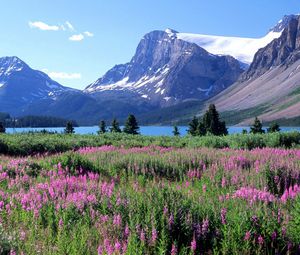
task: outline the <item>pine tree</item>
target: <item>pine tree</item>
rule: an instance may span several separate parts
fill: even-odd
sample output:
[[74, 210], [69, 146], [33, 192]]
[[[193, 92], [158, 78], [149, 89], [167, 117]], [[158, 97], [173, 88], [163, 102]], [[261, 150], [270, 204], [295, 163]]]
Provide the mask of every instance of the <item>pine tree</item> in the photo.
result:
[[73, 123], [69, 121], [68, 123], [67, 121], [66, 127], [64, 131], [65, 134], [71, 134], [75, 133], [74, 126], [73, 128]]
[[198, 134], [198, 129], [199, 121], [196, 117], [195, 115], [189, 124], [189, 126], [188, 133], [193, 136], [199, 135]]
[[3, 123], [1, 121], [0, 124], [0, 133], [5, 133], [6, 131], [6, 129]]
[[204, 136], [206, 135], [206, 130], [204, 125], [202, 121], [199, 121], [197, 128], [197, 135]]
[[103, 120], [101, 121], [100, 121], [98, 134], [103, 134], [107, 132], [106, 124], [104, 120]]
[[256, 117], [255, 118], [253, 125], [250, 127], [251, 131], [249, 132], [255, 134], [259, 133], [261, 134], [266, 132], [262, 129], [262, 124], [260, 120]]
[[120, 133], [121, 131], [118, 121], [115, 119], [113, 119], [110, 129], [110, 132], [115, 133]]
[[139, 127], [136, 119], [134, 115], [132, 114], [130, 114], [127, 119], [125, 123], [125, 125], [123, 131], [124, 133], [136, 135], [137, 134], [139, 134]]
[[173, 130], [174, 131], [172, 131], [174, 136], [180, 136], [180, 133], [178, 127], [175, 125], [174, 124]]
[[275, 121], [274, 124], [273, 122], [267, 130], [268, 133], [279, 132], [281, 131], [279, 130], [281, 130], [279, 126]]
[[247, 129], [243, 129], [242, 132], [242, 134], [248, 134], [248, 133]]
[[210, 104], [208, 109], [204, 115], [203, 118], [203, 124], [206, 131], [206, 133], [210, 133], [214, 135], [227, 135], [228, 133], [225, 122], [220, 121], [219, 117], [219, 113], [218, 113], [214, 104]]

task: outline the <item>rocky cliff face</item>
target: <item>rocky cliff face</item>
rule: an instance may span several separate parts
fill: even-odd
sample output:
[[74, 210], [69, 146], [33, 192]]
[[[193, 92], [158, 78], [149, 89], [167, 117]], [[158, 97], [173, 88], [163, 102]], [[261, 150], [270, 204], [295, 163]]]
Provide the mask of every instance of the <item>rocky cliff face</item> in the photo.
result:
[[170, 105], [190, 99], [204, 100], [218, 93], [236, 81], [243, 70], [242, 70], [238, 61], [232, 57], [228, 56], [217, 56], [209, 53], [194, 43], [190, 43], [176, 38], [176, 31], [168, 29], [165, 31], [154, 31], [147, 34], [143, 37], [137, 48], [135, 55], [129, 63], [122, 65], [117, 65], [109, 71], [101, 78], [86, 88], [85, 92], [98, 95], [106, 91], [112, 91], [116, 93], [119, 91], [129, 91], [135, 94], [137, 98], [144, 100], [152, 104], [163, 106]]
[[300, 92], [299, 94], [300, 85], [300, 17], [293, 15], [288, 20], [286, 27], [279, 38], [274, 40], [265, 47], [259, 50], [256, 54], [253, 62], [247, 71], [241, 77], [237, 82], [210, 100], [215, 103], [220, 111], [227, 112], [233, 112], [238, 116], [242, 110], [245, 120], [242, 124], [247, 124], [252, 123], [254, 114], [264, 121], [268, 121], [299, 118], [300, 114]]
[[[291, 65], [300, 59], [300, 16], [293, 15], [291, 16], [286, 16], [285, 23], [285, 28], [282, 34], [279, 38], [274, 40], [265, 47], [261, 49], [256, 53], [253, 61], [246, 73], [242, 76], [241, 80], [243, 81], [256, 78], [263, 74], [271, 68], [283, 65], [287, 67]], [[277, 28], [274, 29], [279, 29], [284, 25], [282, 24]]]

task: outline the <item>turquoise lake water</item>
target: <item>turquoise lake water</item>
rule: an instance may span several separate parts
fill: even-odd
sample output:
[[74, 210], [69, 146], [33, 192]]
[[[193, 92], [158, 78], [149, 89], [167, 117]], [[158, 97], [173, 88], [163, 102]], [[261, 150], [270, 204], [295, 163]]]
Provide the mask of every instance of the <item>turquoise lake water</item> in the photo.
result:
[[[164, 136], [172, 136], [173, 127], [171, 126], [141, 126], [140, 129], [140, 133], [143, 135]], [[12, 129], [14, 128], [8, 128], [6, 129], [7, 133], [17, 133], [33, 131], [37, 131], [45, 129], [51, 131], [55, 131], [59, 133], [63, 132], [64, 128], [60, 128], [18, 128]], [[75, 133], [80, 134], [95, 134], [99, 130], [98, 126], [91, 126], [87, 127], [76, 127], [75, 129]], [[228, 127], [229, 134], [240, 133], [241, 133], [243, 129], [247, 129], [249, 132], [250, 128], [251, 127], [242, 127], [230, 126], [232, 127]], [[281, 127], [281, 130], [285, 132], [295, 130], [300, 131], [300, 127]], [[178, 126], [181, 135], [186, 135], [188, 127], [186, 126]]]

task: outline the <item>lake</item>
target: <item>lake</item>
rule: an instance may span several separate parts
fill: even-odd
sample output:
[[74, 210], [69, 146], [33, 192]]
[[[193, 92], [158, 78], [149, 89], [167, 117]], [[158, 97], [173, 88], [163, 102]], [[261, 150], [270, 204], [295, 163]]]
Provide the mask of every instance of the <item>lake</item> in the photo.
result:
[[[140, 131], [142, 135], [163, 136], [172, 136], [173, 127], [171, 126], [141, 126]], [[33, 131], [39, 131], [45, 129], [49, 131], [55, 131], [59, 133], [63, 132], [64, 131], [64, 127], [60, 127], [62, 128], [14, 128], [16, 129], [11, 128], [7, 128], [6, 131], [8, 133], [17, 133]], [[78, 134], [95, 134], [99, 130], [99, 126], [91, 126], [87, 127], [76, 127], [75, 129], [75, 133]], [[243, 129], [250, 130], [250, 127], [229, 126], [231, 127], [228, 127], [229, 134], [240, 133], [241, 133]], [[281, 127], [281, 130], [285, 132], [295, 130], [300, 131], [300, 127]], [[188, 126], [178, 126], [181, 135], [186, 135], [187, 133]]]

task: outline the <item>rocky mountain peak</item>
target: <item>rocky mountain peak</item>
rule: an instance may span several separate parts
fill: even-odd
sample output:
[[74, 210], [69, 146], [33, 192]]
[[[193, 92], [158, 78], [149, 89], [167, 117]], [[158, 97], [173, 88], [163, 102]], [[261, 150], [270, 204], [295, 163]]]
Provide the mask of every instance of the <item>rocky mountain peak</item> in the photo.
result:
[[7, 76], [14, 72], [18, 72], [24, 69], [25, 67], [25, 69], [29, 68], [27, 64], [17, 57], [13, 56], [14, 57], [4, 57], [0, 58], [0, 77], [3, 76]]
[[270, 29], [270, 32], [281, 32], [287, 27], [288, 27], [289, 24], [292, 19], [298, 19], [299, 15], [300, 14], [293, 15], [295, 14], [290, 14], [292, 15], [285, 15], [274, 27]]
[[[260, 49], [255, 55], [252, 63], [246, 73], [241, 77], [241, 81], [252, 79], [257, 77], [263, 74], [272, 68], [272, 67], [283, 66], [287, 67], [294, 63], [300, 59], [300, 15], [295, 15], [293, 16], [289, 16], [284, 20], [289, 20], [289, 21], [279, 38], [275, 39], [265, 47]], [[280, 22], [283, 23], [284, 21]]]

